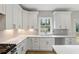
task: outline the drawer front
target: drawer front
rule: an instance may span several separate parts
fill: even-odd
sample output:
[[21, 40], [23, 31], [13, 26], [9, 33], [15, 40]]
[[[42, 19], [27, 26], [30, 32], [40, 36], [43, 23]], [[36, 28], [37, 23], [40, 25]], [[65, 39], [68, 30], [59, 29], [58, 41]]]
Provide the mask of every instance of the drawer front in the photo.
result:
[[32, 38], [32, 50], [39, 50], [39, 39], [37, 38]]
[[75, 45], [76, 43], [76, 42], [75, 38], [66, 38], [65, 40], [65, 44], [68, 45]]

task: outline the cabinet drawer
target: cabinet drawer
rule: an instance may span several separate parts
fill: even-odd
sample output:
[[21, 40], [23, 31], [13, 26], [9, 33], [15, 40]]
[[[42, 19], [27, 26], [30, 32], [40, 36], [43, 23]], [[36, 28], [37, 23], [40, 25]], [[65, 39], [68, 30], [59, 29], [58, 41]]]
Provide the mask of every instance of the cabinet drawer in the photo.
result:
[[70, 45], [75, 45], [76, 43], [76, 42], [75, 38], [66, 38], [65, 40], [65, 44]]
[[49, 45], [54, 45], [55, 41], [53, 37], [52, 39], [48, 39]]

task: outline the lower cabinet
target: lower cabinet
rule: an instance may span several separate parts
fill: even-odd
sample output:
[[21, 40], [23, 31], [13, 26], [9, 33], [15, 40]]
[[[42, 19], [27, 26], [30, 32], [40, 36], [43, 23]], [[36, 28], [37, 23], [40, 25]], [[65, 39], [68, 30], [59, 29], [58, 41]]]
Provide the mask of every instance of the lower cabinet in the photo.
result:
[[54, 38], [32, 38], [32, 50], [40, 50], [44, 51], [42, 50], [47, 51], [52, 51], [52, 45], [54, 45]]
[[73, 38], [65, 38], [65, 44], [68, 45], [76, 45], [76, 40], [73, 36]]
[[19, 43], [16, 48], [17, 48], [17, 54], [22, 54], [22, 50], [23, 48], [21, 43]]
[[28, 37], [26, 43], [27, 48], [26, 46], [27, 50], [31, 50], [32, 48], [32, 41], [30, 37]]
[[52, 51], [52, 45], [54, 45], [54, 38], [40, 38], [40, 50], [48, 51]]
[[16, 47], [17, 49], [16, 53], [19, 54], [25, 54], [27, 50], [30, 50], [32, 45], [31, 42], [31, 38], [27, 38], [25, 39], [21, 42], [19, 44], [18, 43]]
[[23, 41], [16, 45], [18, 46], [16, 47], [17, 49], [17, 54], [25, 54], [27, 50], [27, 39], [24, 39]]
[[[52, 45], [55, 45], [55, 40], [56, 42], [55, 38], [49, 37], [51, 38], [47, 37], [27, 37], [27, 38], [23, 40], [23, 41], [18, 44], [17, 43], [16, 49], [17, 47], [17, 54], [25, 54], [27, 50], [36, 50], [34, 51], [38, 50], [39, 52], [39, 50], [44, 51], [52, 51]], [[70, 38], [72, 37], [68, 38], [69, 37], [65, 38], [65, 45], [75, 45], [76, 41], [75, 38]]]
[[39, 42], [40, 44], [39, 38], [32, 38], [32, 50], [39, 50]]

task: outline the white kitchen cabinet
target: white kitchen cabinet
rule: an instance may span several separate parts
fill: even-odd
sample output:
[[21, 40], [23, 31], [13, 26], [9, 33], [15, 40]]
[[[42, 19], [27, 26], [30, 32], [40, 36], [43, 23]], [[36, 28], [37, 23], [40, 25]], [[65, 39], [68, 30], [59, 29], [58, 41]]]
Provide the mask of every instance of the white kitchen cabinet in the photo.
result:
[[16, 46], [17, 50], [16, 52], [18, 53], [16, 54], [22, 54], [23, 47], [21, 43], [20, 43]]
[[57, 11], [53, 13], [54, 23], [54, 28], [57, 29], [69, 29], [71, 25], [71, 12], [67, 11]]
[[21, 41], [18, 45], [17, 43], [17, 54], [25, 54], [26, 52], [27, 51], [31, 49], [31, 43], [29, 42], [31, 42], [29, 38], [24, 39], [22, 42]]
[[28, 48], [27, 43], [27, 39], [24, 39], [21, 44], [22, 44], [22, 54], [25, 54], [27, 50], [27, 46]]
[[0, 18], [1, 19], [0, 22], [0, 30], [9, 29], [18, 28], [22, 28], [22, 9], [19, 5], [15, 4], [15, 5], [12, 4], [8, 5], [10, 4], [5, 5], [4, 4], [0, 5], [1, 6], [5, 6], [5, 11], [6, 11], [5, 15], [1, 15]]
[[32, 48], [32, 38], [28, 37], [27, 38], [27, 50], [31, 50]]
[[29, 25], [29, 12], [25, 10], [23, 10], [22, 13], [23, 25], [23, 29], [27, 30]]
[[48, 51], [52, 51], [52, 45], [54, 45], [54, 38], [40, 38], [40, 50]]
[[13, 25], [15, 25], [15, 28], [19, 28], [17, 27], [18, 21], [18, 12], [17, 14], [18, 10], [16, 5], [14, 5], [13, 8], [13, 17], [14, 21], [13, 19]]
[[45, 38], [41, 37], [42, 38], [38, 37], [31, 37], [32, 41], [32, 46], [31, 50], [44, 51], [52, 51], [52, 45], [54, 45], [54, 38], [47, 38], [43, 37]]
[[22, 17], [22, 9], [18, 4], [18, 27], [21, 28], [22, 28], [23, 24]]
[[5, 12], [5, 4], [0, 4], [0, 13], [5, 14], [6, 10]]
[[17, 49], [17, 54], [25, 54], [27, 50], [28, 46], [27, 45], [27, 39], [24, 39], [23, 41], [16, 45], [18, 46], [16, 47]]
[[8, 3], [6, 6], [6, 29], [12, 29], [13, 27], [13, 5], [11, 4], [9, 5]]
[[76, 38], [72, 37], [74, 38], [65, 38], [65, 44], [68, 45], [76, 45]]
[[13, 19], [13, 24], [14, 24], [16, 28], [22, 28], [22, 9], [19, 5], [15, 4], [13, 7], [13, 17], [14, 21]]
[[3, 4], [5, 7], [6, 12], [5, 15], [1, 15], [0, 18], [1, 19], [0, 22], [0, 30], [8, 29], [12, 29], [13, 27], [13, 22], [12, 24], [13, 20], [13, 8], [12, 3], [10, 6], [9, 4], [5, 5]]
[[33, 12], [29, 12], [29, 28], [32, 28], [37, 29], [38, 27], [38, 22], [37, 24], [38, 20], [37, 22], [38, 18], [38, 12], [36, 11], [31, 11]]
[[40, 39], [38, 38], [32, 38], [32, 50], [39, 50], [40, 47], [39, 42], [40, 44]]

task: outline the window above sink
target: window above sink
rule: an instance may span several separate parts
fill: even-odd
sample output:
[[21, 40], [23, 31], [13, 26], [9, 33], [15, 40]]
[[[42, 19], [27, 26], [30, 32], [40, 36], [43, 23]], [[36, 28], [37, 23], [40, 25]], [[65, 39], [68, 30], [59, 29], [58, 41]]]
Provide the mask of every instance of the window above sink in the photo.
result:
[[44, 35], [52, 34], [52, 17], [39, 17], [39, 34]]

